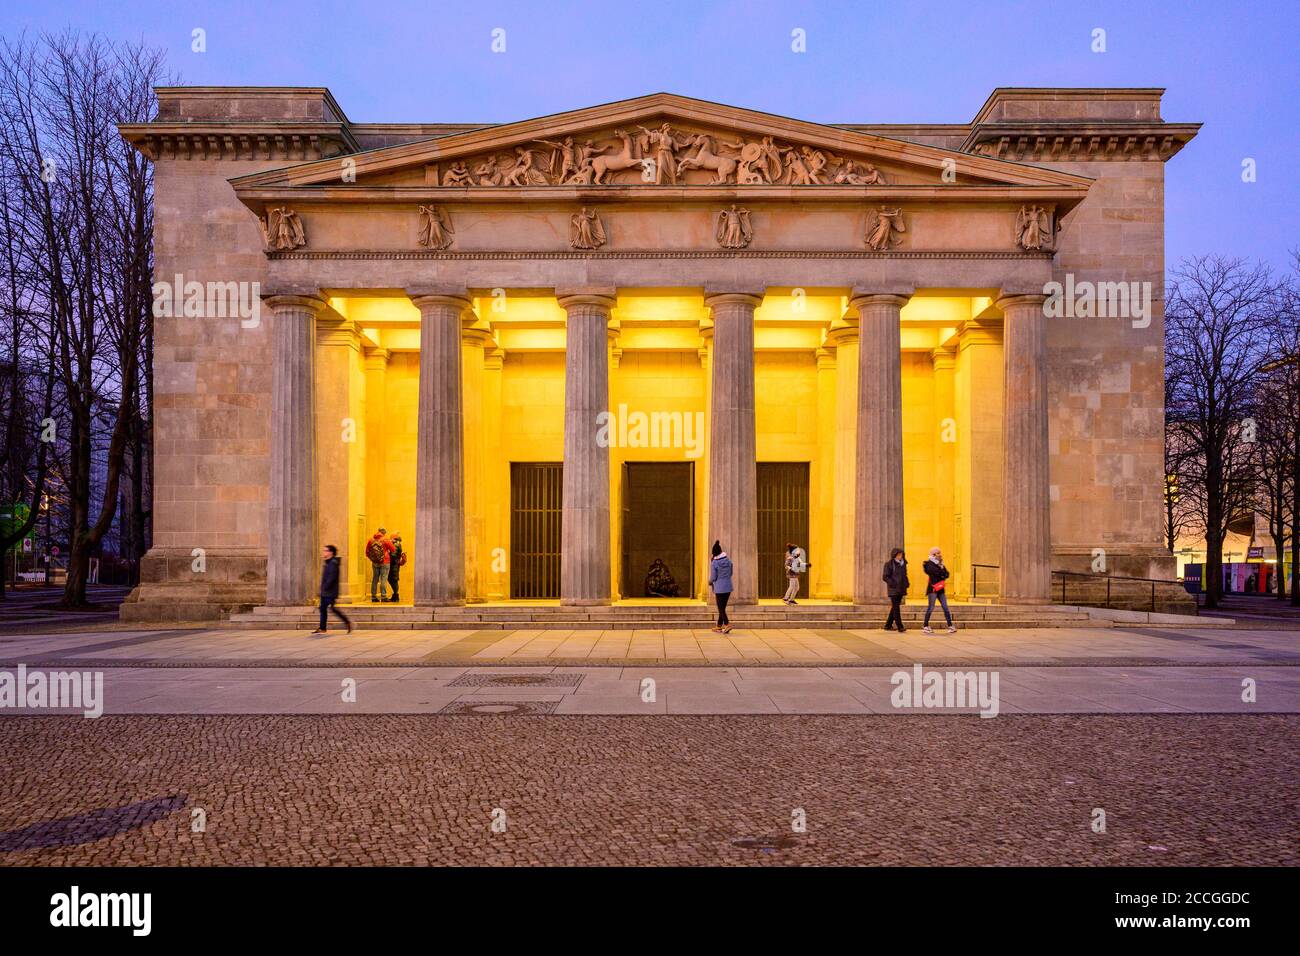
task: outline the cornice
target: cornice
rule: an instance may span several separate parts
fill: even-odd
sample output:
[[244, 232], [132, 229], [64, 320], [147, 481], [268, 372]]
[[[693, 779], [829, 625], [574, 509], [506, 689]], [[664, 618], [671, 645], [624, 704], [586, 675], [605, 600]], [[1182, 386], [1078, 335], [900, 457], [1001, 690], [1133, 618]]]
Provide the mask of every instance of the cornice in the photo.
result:
[[358, 145], [344, 123], [220, 122], [205, 122], [171, 123], [121, 124], [118, 129], [123, 138], [150, 160], [271, 160], [306, 162], [332, 158], [357, 151]]
[[1187, 123], [1088, 121], [1050, 121], [983, 122], [974, 127], [960, 148], [974, 155], [1019, 162], [1090, 161], [1168, 161], [1197, 134], [1202, 124]]

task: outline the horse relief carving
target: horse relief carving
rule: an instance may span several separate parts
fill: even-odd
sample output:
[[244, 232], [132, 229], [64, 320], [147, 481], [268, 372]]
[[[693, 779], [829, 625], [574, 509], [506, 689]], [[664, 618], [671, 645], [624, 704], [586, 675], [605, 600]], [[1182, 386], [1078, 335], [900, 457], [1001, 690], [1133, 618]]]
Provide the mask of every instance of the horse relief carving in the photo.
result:
[[[654, 127], [617, 128], [607, 133], [538, 140], [513, 148], [513, 153], [502, 152], [442, 163], [439, 181], [443, 186], [478, 186], [482, 187], [568, 185], [823, 185], [888, 186], [885, 176], [865, 159], [839, 156], [817, 147], [778, 141], [772, 135], [750, 140], [709, 130], [677, 128], [666, 122]], [[688, 181], [685, 174], [697, 171], [708, 175]]]

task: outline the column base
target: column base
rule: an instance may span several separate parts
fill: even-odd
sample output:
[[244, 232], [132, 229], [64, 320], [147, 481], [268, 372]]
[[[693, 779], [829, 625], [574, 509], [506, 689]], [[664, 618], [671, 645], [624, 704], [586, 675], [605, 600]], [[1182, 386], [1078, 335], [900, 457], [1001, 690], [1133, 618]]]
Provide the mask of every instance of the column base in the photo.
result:
[[608, 598], [597, 598], [593, 599], [577, 598], [560, 598], [560, 606], [611, 606], [612, 600]]
[[435, 601], [428, 601], [414, 600], [413, 606], [419, 608], [456, 607], [465, 606], [467, 602], [463, 599], [455, 599], [457, 600]]
[[1006, 597], [999, 596], [995, 603], [1006, 605], [1049, 605], [1055, 603], [1051, 598]]

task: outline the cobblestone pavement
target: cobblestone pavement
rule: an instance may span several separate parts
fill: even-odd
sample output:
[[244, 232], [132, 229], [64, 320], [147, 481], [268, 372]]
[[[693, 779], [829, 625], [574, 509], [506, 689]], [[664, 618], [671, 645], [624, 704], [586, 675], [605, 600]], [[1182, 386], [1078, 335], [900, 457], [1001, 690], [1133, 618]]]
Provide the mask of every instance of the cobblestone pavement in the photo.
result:
[[[1300, 717], [1203, 715], [954, 717], [751, 716], [573, 717], [369, 716], [59, 717], [0, 720], [0, 864], [492, 864], [1156, 864], [1300, 864], [1296, 836], [1300, 813]], [[506, 832], [491, 832], [493, 809], [505, 810]], [[195, 809], [206, 812], [206, 833], [190, 832]], [[806, 833], [791, 832], [794, 810], [806, 812]], [[1092, 832], [1095, 807], [1106, 813], [1106, 833]]]

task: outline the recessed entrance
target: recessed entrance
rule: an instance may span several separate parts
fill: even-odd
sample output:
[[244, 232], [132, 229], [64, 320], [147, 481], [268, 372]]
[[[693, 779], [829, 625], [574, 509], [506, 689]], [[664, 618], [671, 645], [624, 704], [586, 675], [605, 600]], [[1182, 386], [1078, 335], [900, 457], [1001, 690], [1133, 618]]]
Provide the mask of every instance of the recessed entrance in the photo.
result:
[[[785, 593], [787, 581], [784, 565], [787, 542], [793, 542], [809, 551], [809, 462], [759, 462], [757, 466], [757, 492], [758, 586], [760, 598], [781, 598]], [[808, 576], [806, 572], [801, 575], [800, 594], [808, 595]]]
[[511, 462], [511, 537], [510, 596], [517, 599], [552, 599], [560, 597], [562, 490], [563, 464], [558, 462]]
[[694, 545], [694, 478], [692, 462], [625, 462], [623, 467], [622, 564], [622, 597], [629, 598], [673, 596], [666, 584], [665, 569], [675, 585], [678, 597], [688, 598], [693, 595]]

